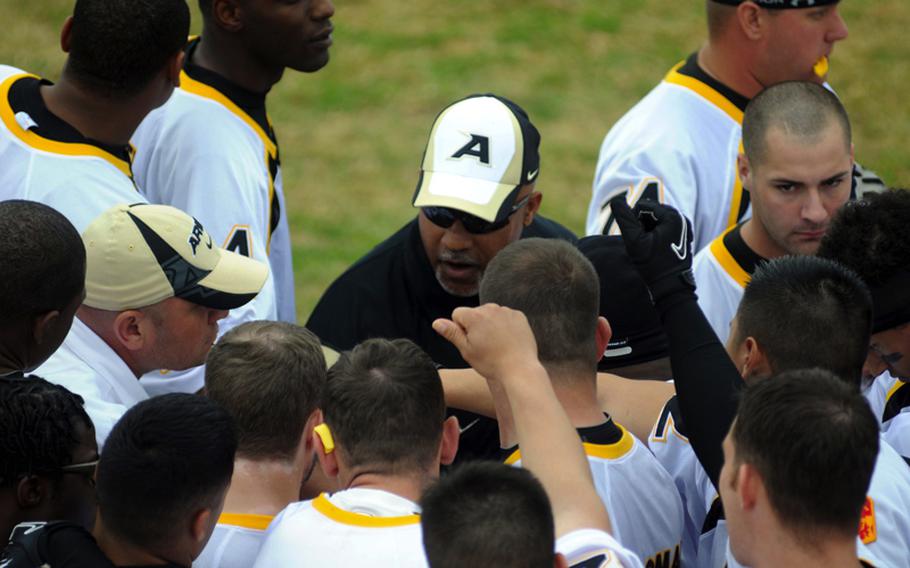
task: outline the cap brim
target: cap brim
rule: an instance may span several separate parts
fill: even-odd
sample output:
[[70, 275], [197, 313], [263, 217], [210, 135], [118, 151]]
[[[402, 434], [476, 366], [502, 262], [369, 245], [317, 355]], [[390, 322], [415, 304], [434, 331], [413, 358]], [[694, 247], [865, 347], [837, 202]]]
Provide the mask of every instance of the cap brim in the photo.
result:
[[269, 269], [266, 263], [251, 259], [242, 255], [221, 249], [219, 262], [208, 275], [198, 282], [198, 286], [204, 289], [206, 293], [185, 298], [189, 301], [215, 309], [232, 309], [242, 306], [250, 301], [257, 295], [264, 285], [268, 277]]
[[491, 222], [498, 221], [497, 217], [502, 208], [503, 203], [515, 190], [516, 186], [441, 172], [423, 171], [421, 184], [413, 204], [416, 207], [448, 207], [462, 211]]

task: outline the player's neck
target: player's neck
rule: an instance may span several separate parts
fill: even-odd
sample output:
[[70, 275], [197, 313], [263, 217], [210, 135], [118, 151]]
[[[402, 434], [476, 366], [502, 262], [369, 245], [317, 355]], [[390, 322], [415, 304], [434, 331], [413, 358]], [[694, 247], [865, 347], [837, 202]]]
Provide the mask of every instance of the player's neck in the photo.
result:
[[206, 27], [193, 54], [192, 63], [206, 69], [214, 72], [243, 88], [256, 93], [267, 93], [281, 78], [285, 69], [281, 66], [268, 67], [249, 53], [240, 43], [230, 36], [219, 31], [213, 32], [210, 28]]
[[707, 74], [739, 94], [750, 99], [756, 96], [764, 88], [751, 73], [748, 66], [743, 64], [742, 59], [738, 54], [739, 50], [722, 47], [714, 42], [709, 41], [698, 51], [698, 64]]
[[368, 465], [355, 471], [339, 472], [339, 479], [343, 487], [347, 489], [360, 488], [381, 490], [409, 500], [415, 503], [419, 501], [425, 489], [432, 481], [438, 477], [438, 467], [435, 474], [427, 471], [416, 471], [411, 474], [391, 474], [372, 469]]
[[230, 488], [227, 494], [223, 510], [226, 513], [242, 514], [275, 515], [291, 503], [300, 499], [300, 489], [304, 474], [302, 466], [291, 462], [274, 460], [264, 461], [236, 458]]
[[26, 351], [23, 344], [23, 337], [25, 334], [22, 329], [13, 329], [0, 331], [0, 377], [21, 370], [26, 367], [26, 361], [22, 356]]
[[772, 259], [787, 255], [787, 251], [778, 246], [773, 240], [761, 224], [753, 216], [744, 224], [740, 230], [740, 235], [747, 246], [754, 252], [763, 258], [768, 259]]
[[813, 542], [809, 545], [801, 541], [785, 527], [778, 527], [777, 534], [762, 542], [775, 542], [774, 546], [761, 546], [762, 557], [754, 560], [752, 567], [757, 568], [772, 568], [782, 566], [798, 566], [808, 568], [856, 568], [860, 566], [856, 551], [856, 538], [832, 538]]
[[[112, 533], [106, 528], [100, 513], [96, 519], [95, 525], [92, 533], [99, 547], [108, 559], [116, 566], [149, 566], [166, 564], [170, 561], [161, 555], [130, 543]], [[192, 560], [188, 558], [186, 565], [190, 565]]]
[[583, 377], [563, 377], [551, 372], [551, 379], [556, 396], [566, 413], [573, 427], [578, 428], [597, 426], [605, 422], [604, 413], [597, 399], [596, 378], [593, 371], [590, 381]]
[[67, 78], [65, 74], [55, 85], [43, 85], [40, 91], [43, 101], [50, 112], [74, 128], [85, 137], [113, 146], [126, 146], [141, 122], [151, 109], [142, 104], [135, 98], [119, 100], [101, 97], [86, 91]]

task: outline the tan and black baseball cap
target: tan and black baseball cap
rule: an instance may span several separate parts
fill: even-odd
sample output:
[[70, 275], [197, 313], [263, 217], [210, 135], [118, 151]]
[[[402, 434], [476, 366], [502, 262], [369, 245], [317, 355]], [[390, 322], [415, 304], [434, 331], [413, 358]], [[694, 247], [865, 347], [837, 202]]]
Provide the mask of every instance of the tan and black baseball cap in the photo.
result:
[[492, 94], [475, 94], [449, 105], [436, 117], [423, 158], [420, 177], [412, 202], [414, 207], [446, 207], [462, 211], [491, 222], [500, 221], [508, 216], [521, 186], [536, 181], [539, 173], [539, 152], [540, 136], [523, 109], [508, 99]]
[[214, 309], [231, 309], [244, 305], [256, 296], [268, 278], [268, 265], [223, 249], [214, 244], [211, 237], [197, 220], [177, 208], [163, 205], [139, 204], [130, 205], [122, 204], [109, 209], [93, 221], [82, 235], [87, 254], [86, 291], [85, 305], [102, 310], [117, 311], [146, 307], [171, 297], [176, 297]]

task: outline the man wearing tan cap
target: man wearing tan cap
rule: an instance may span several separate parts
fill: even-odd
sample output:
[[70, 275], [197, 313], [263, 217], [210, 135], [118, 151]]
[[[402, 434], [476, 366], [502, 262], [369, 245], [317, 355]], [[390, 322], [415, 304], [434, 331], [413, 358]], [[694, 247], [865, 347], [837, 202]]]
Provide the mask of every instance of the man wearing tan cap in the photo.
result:
[[[576, 240], [573, 234], [561, 225], [537, 215], [543, 195], [535, 188], [540, 175], [539, 134], [524, 110], [510, 100], [491, 94], [472, 95], [447, 106], [437, 117], [430, 132], [412, 205], [420, 209], [418, 216], [353, 265], [326, 290], [306, 324], [326, 344], [337, 350], [346, 350], [371, 337], [411, 339], [439, 365], [457, 368], [468, 367], [456, 349], [432, 330], [431, 324], [437, 318], [449, 318], [456, 307], [477, 307], [479, 283], [488, 262], [509, 243], [528, 236]], [[458, 416], [464, 429], [483, 430], [485, 440], [478, 445], [498, 448], [498, 434], [494, 424], [466, 414]], [[462, 450], [470, 455], [477, 444], [462, 439]]]
[[91, 223], [82, 235], [87, 254], [86, 298], [63, 345], [37, 372], [52, 382], [65, 386], [85, 398], [87, 411], [95, 424], [99, 447], [115, 423], [128, 408], [149, 397], [137, 380], [142, 374], [160, 368], [179, 370], [202, 364], [216, 337], [219, 321], [232, 309], [244, 305], [255, 297], [266, 281], [268, 269], [265, 264], [216, 247], [199, 221], [175, 208], [157, 204], [115, 205]]

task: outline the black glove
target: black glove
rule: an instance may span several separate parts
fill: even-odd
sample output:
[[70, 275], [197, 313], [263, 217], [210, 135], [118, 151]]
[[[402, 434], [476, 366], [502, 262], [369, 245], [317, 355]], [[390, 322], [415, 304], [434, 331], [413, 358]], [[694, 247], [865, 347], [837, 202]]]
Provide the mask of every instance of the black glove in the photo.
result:
[[693, 235], [690, 222], [674, 208], [648, 199], [640, 199], [633, 212], [629, 207], [623, 195], [613, 198], [610, 203], [614, 217], [621, 231], [627, 252], [648, 286], [655, 305], [665, 310], [680, 299], [694, 297], [695, 284], [691, 269], [692, 263], [692, 245]]

